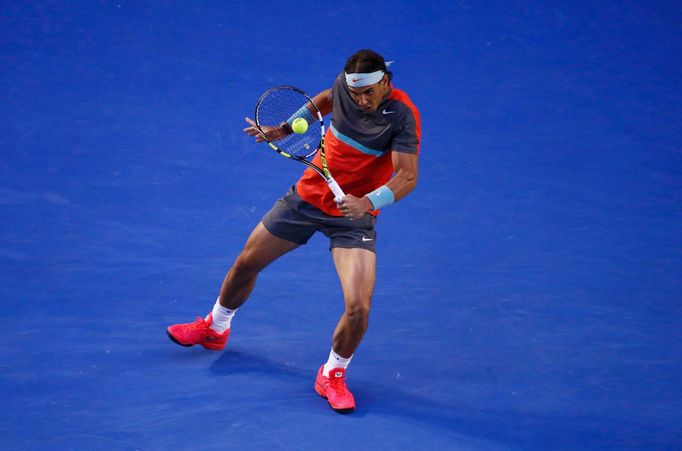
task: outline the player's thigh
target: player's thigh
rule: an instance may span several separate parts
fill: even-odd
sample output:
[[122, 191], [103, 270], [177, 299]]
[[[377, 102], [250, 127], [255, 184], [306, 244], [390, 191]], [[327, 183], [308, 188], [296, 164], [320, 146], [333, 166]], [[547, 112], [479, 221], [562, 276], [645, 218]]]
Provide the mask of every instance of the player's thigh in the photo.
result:
[[372, 294], [374, 289], [376, 273], [376, 254], [366, 249], [356, 248], [345, 248], [337, 247], [332, 249], [333, 260], [341, 283], [347, 308], [369, 310]]
[[266, 229], [262, 222], [259, 222], [249, 237], [237, 261], [242, 267], [257, 271], [264, 268], [277, 258], [300, 246], [301, 245], [275, 236]]

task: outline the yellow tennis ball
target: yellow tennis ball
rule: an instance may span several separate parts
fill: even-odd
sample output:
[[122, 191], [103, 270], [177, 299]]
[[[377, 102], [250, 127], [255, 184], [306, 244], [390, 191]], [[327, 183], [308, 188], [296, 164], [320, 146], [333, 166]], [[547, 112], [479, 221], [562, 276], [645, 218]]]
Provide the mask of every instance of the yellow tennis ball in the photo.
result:
[[305, 118], [297, 118], [292, 122], [291, 127], [293, 131], [294, 132], [298, 134], [304, 134], [308, 129], [309, 125]]

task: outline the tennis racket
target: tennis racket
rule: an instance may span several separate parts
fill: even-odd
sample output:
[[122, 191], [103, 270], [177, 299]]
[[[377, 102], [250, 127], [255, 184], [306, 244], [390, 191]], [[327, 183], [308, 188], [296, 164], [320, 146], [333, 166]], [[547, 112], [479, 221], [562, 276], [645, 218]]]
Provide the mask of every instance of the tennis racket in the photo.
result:
[[[300, 162], [311, 168], [325, 180], [334, 194], [337, 203], [341, 202], [345, 195], [341, 188], [332, 176], [327, 166], [324, 145], [325, 126], [322, 115], [312, 98], [300, 89], [289, 86], [279, 86], [270, 89], [263, 94], [258, 101], [255, 112], [255, 121], [258, 131], [271, 148], [284, 157]], [[319, 149], [322, 168], [308, 161], [316, 154]], [[306, 121], [308, 127], [292, 127], [292, 123], [300, 118]], [[302, 121], [298, 120], [296, 125], [300, 125]]]

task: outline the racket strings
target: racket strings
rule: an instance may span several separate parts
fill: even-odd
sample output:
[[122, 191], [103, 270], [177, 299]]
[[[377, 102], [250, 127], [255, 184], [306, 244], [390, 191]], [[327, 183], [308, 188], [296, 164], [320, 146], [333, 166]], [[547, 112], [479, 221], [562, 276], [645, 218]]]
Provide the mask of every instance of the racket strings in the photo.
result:
[[[287, 126], [287, 134], [277, 139], [271, 140], [279, 149], [294, 156], [306, 158], [315, 153], [319, 147], [321, 138], [321, 130], [317, 116], [311, 121], [311, 115], [307, 113], [304, 107], [308, 107], [313, 104], [305, 95], [289, 88], [278, 88], [267, 93], [261, 100], [256, 111], [256, 123], [262, 131], [266, 131], [268, 127], [280, 126], [285, 123], [290, 123], [297, 117], [302, 117], [308, 121], [309, 128], [303, 133], [295, 133]], [[311, 110], [316, 111], [314, 105]]]

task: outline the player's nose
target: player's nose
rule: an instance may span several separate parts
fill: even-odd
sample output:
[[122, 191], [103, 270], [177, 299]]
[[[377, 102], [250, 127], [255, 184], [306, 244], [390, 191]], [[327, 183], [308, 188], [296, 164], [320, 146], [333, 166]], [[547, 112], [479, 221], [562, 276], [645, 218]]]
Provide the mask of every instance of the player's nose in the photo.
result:
[[359, 98], [358, 103], [359, 106], [364, 109], [368, 108], [371, 104], [369, 98], [363, 96]]

